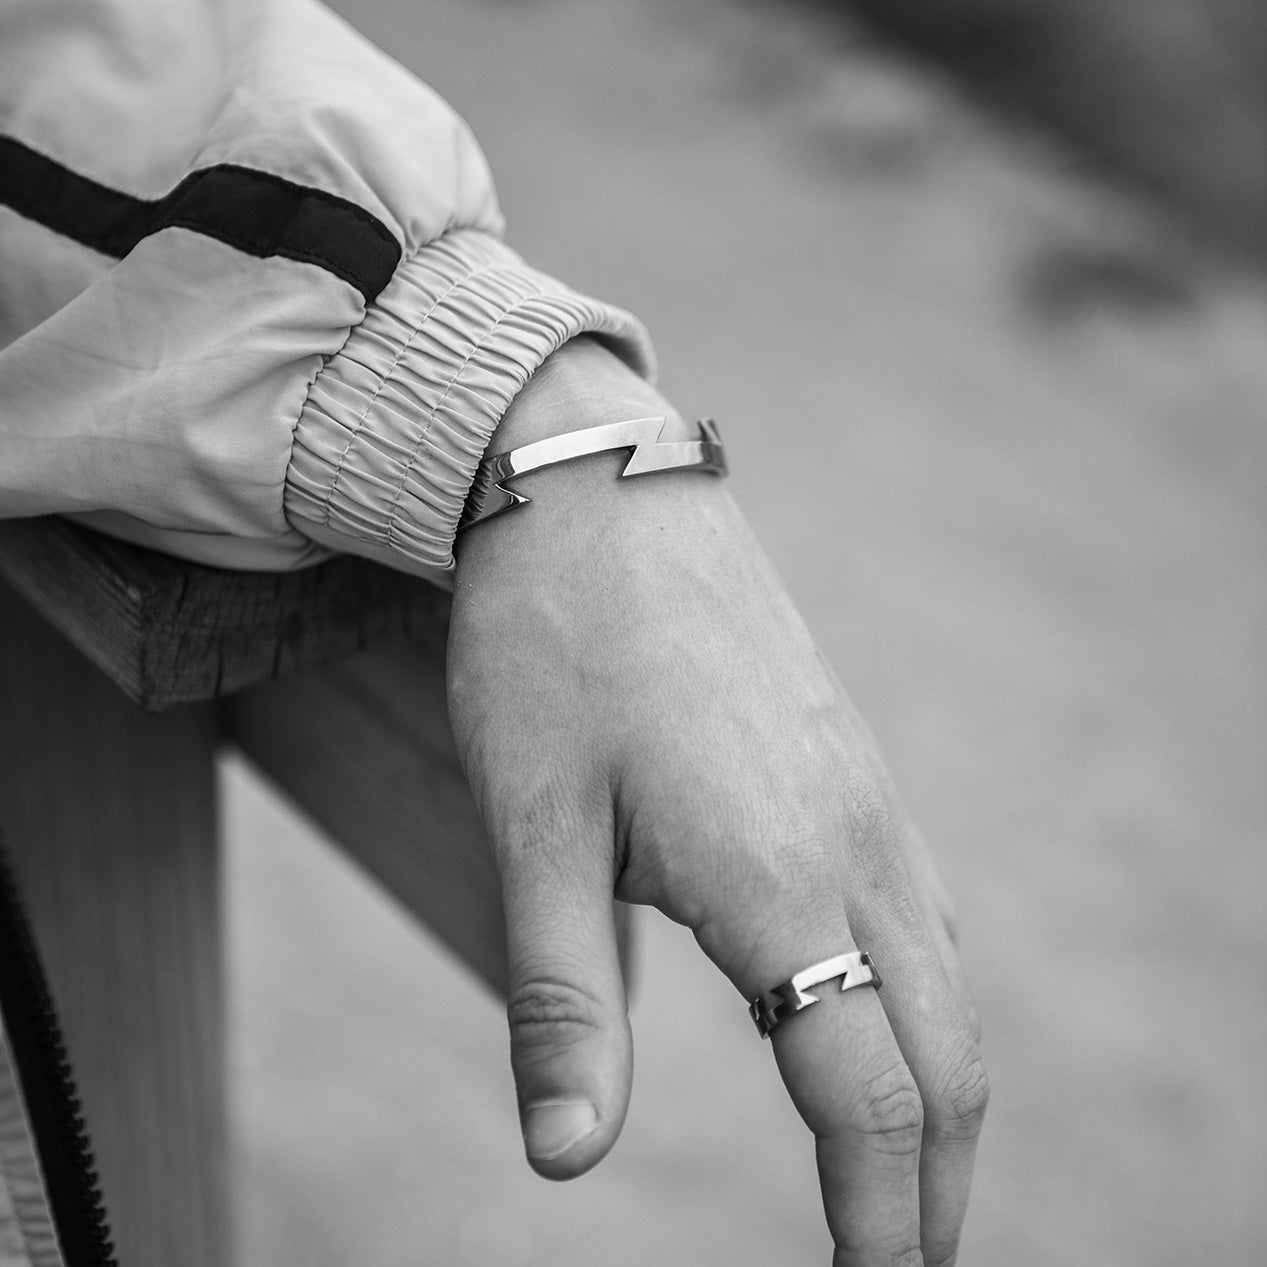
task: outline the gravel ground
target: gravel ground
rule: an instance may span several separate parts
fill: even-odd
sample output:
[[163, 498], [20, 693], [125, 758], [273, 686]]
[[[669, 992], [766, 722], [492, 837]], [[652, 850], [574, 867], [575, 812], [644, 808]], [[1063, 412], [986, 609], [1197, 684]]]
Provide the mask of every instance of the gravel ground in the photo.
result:
[[[860, 36], [826, 38], [810, 17], [718, 1], [346, 2], [348, 17], [444, 93], [476, 128], [497, 173], [514, 243], [533, 261], [641, 313], [658, 341], [665, 387], [687, 413], [712, 412], [726, 425], [737, 493], [879, 737], [957, 897], [996, 1086], [962, 1263], [976, 1267], [1170, 1267], [1267, 1262], [1267, 1133], [1260, 1074], [1266, 1029], [1267, 581], [1263, 566], [1267, 292], [1207, 259], [1147, 211], [1099, 192], [1071, 158], [1046, 142], [986, 123], [941, 82]], [[521, 1163], [500, 1010], [383, 898], [230, 760], [227, 765], [244, 1264], [254, 1267], [356, 1267], [826, 1263], [811, 1151], [737, 1000], [679, 929], [647, 917], [635, 1021], [639, 1065], [629, 1128], [610, 1161], [574, 1186], [543, 1185]]]

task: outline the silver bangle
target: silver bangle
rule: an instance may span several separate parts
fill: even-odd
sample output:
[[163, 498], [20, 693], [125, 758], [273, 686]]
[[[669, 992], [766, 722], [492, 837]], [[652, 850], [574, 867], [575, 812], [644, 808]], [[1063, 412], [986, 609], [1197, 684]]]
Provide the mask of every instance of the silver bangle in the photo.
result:
[[711, 418], [698, 420], [698, 438], [682, 441], [660, 441], [667, 420], [664, 415], [616, 422], [551, 437], [486, 457], [480, 463], [457, 530], [461, 531], [529, 502], [531, 498], [506, 488], [506, 482], [534, 470], [602, 452], [624, 449], [633, 451], [621, 474], [622, 478], [677, 469], [690, 469], [720, 475], [728, 473], [724, 452], [716, 424]]

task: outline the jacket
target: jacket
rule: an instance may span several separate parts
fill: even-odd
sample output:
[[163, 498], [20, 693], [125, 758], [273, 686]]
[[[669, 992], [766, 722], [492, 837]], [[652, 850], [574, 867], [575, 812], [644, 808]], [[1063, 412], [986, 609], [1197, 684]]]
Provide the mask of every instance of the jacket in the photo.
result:
[[476, 467], [503, 412], [537, 366], [564, 341], [583, 332], [601, 338], [642, 375], [654, 374], [648, 335], [630, 313], [579, 294], [527, 265], [502, 242], [503, 223], [487, 164], [465, 124], [434, 93], [314, 0], [0, 0], [0, 517], [68, 513], [106, 532], [181, 556], [229, 568], [290, 569], [345, 550], [441, 581], [452, 566], [454, 533]]

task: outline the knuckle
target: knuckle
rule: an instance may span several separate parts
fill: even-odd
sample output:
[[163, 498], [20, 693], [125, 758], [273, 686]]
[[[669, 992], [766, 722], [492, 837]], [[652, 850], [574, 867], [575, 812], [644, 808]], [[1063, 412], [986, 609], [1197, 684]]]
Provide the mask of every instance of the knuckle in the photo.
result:
[[969, 1030], [975, 1043], [979, 1045], [983, 1038], [983, 1028], [980, 1013], [974, 1001], [970, 1001], [967, 1010], [966, 1019]]
[[542, 855], [549, 855], [557, 850], [560, 839], [566, 837], [573, 825], [574, 816], [569, 798], [557, 779], [544, 779], [536, 788], [520, 794], [514, 803], [506, 806], [497, 830], [493, 834], [498, 852], [503, 862], [524, 861], [530, 865], [539, 864]]
[[588, 849], [594, 840], [611, 836], [611, 790], [602, 764], [560, 762], [520, 763], [512, 788], [503, 779], [495, 794], [482, 797], [480, 804], [495, 859], [502, 872], [539, 874], [542, 867], [556, 869], [575, 865], [581, 845]]
[[898, 839], [898, 834], [891, 805], [883, 787], [875, 780], [865, 775], [858, 774], [846, 783], [845, 797], [846, 819], [852, 844], [859, 853], [867, 855], [882, 851], [887, 854]]
[[851, 1263], [884, 1264], [884, 1267], [924, 1267], [925, 1259], [917, 1239], [918, 1231], [912, 1227], [893, 1231], [879, 1236], [862, 1234], [856, 1231], [846, 1233], [837, 1239], [836, 1246], [843, 1258]]
[[908, 862], [905, 856], [905, 834], [881, 788], [871, 782], [850, 787], [846, 808], [846, 830], [855, 903], [860, 907], [879, 905], [897, 917], [905, 929], [912, 931], [923, 927], [923, 918], [916, 901]]
[[989, 1078], [981, 1057], [974, 1053], [956, 1064], [944, 1081], [940, 1094], [936, 1097], [935, 1126], [941, 1136], [954, 1140], [970, 1140], [979, 1135], [989, 1102], [990, 1090]]
[[916, 1084], [909, 1070], [904, 1065], [898, 1065], [869, 1080], [862, 1100], [855, 1110], [855, 1130], [868, 1141], [873, 1149], [896, 1156], [910, 1156], [918, 1154], [921, 1144], [924, 1121], [923, 1104]]
[[960, 1239], [956, 1236], [950, 1240], [934, 1245], [925, 1251], [922, 1260], [926, 1267], [954, 1267], [958, 1259]]
[[547, 1061], [559, 1052], [584, 1041], [600, 1030], [602, 1010], [596, 997], [577, 984], [555, 977], [537, 977], [517, 985], [508, 1002], [507, 1013], [511, 1035], [512, 1057], [521, 1066]]

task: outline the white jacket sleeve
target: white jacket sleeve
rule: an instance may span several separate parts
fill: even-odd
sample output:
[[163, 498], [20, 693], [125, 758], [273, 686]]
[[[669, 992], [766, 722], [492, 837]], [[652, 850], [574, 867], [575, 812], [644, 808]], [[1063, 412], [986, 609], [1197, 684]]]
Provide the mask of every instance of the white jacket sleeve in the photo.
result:
[[569, 337], [588, 332], [605, 339], [642, 374], [654, 372], [644, 329], [624, 311], [586, 298], [527, 266], [500, 241], [502, 223], [486, 164], [467, 128], [438, 97], [313, 0], [0, 0], [0, 517], [66, 512], [132, 540], [219, 566], [286, 569], [337, 551], [357, 552], [436, 579], [452, 564], [452, 537], [480, 455], [510, 400], [544, 358]]

